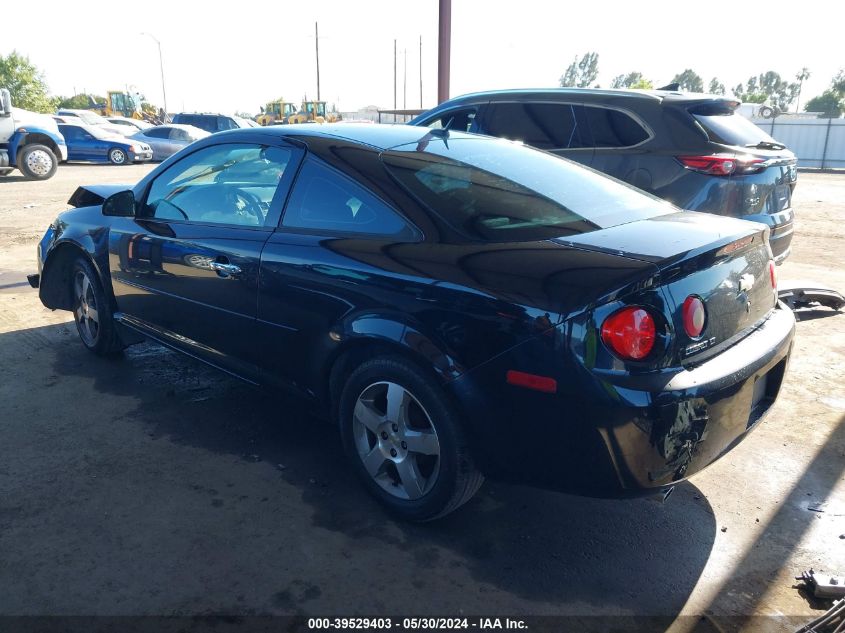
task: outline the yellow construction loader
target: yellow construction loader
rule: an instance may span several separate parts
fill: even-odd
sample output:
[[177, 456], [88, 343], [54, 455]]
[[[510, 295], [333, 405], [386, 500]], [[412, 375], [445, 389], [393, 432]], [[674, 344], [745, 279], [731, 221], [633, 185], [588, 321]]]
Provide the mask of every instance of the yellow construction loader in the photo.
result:
[[295, 104], [279, 99], [279, 100], [268, 102], [265, 107], [262, 114], [255, 119], [262, 126], [277, 124], [284, 124], [288, 123], [290, 117], [296, 114], [296, 109]]
[[289, 118], [288, 123], [295, 124], [310, 122], [322, 123], [339, 121], [341, 118], [339, 114], [335, 112], [326, 112], [326, 101], [303, 101], [299, 112]]

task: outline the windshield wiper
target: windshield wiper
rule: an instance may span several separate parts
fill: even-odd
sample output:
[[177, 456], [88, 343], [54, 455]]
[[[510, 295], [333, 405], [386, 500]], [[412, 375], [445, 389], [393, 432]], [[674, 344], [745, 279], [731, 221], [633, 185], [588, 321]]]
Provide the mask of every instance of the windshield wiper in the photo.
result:
[[777, 142], [767, 141], [761, 141], [754, 144], [748, 144], [744, 146], [748, 148], [777, 150], [786, 149], [785, 145]]

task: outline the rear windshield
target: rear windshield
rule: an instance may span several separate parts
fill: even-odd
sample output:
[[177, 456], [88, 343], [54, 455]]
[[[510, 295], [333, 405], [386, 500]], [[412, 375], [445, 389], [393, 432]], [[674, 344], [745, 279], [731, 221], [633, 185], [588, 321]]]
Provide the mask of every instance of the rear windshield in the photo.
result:
[[553, 155], [503, 140], [464, 137], [428, 140], [429, 135], [416, 144], [404, 145], [382, 154], [382, 159], [389, 171], [408, 191], [451, 226], [470, 239], [496, 242], [546, 239], [569, 236], [677, 211], [673, 205], [637, 190], [623, 183]]
[[737, 113], [714, 108], [697, 107], [689, 112], [703, 128], [711, 141], [723, 144], [744, 147], [754, 147], [761, 143], [771, 143], [778, 144], [775, 140], [747, 118]]

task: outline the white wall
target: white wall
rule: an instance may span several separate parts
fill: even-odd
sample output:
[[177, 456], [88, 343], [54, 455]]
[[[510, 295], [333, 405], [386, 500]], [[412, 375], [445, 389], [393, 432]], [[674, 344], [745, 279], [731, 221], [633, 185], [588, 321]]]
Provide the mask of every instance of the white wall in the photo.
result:
[[754, 123], [771, 136], [785, 145], [798, 156], [798, 167], [833, 168], [845, 168], [845, 119], [818, 119], [778, 117], [773, 119], [751, 119]]

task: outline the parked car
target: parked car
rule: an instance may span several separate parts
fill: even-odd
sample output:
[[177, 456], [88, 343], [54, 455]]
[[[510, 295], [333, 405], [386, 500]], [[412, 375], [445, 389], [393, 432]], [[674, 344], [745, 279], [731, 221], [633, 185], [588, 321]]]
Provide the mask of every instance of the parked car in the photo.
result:
[[653, 493], [694, 474], [726, 453], [761, 421], [780, 391], [795, 329], [792, 311], [778, 308], [775, 270], [765, 225], [686, 211], [597, 172], [519, 144], [457, 132], [410, 127], [345, 124], [236, 130], [208, 136], [152, 171], [129, 191], [118, 185], [80, 187], [38, 245], [38, 274], [30, 276], [45, 307], [72, 311], [83, 345], [105, 356], [147, 336], [252, 382], [301, 394], [334, 419], [355, 472], [378, 501], [405, 519], [426, 520], [447, 514], [469, 499], [488, 475], [589, 495], [624, 496]]
[[247, 120], [236, 116], [230, 116], [213, 113], [178, 113], [171, 118], [173, 123], [189, 125], [202, 129], [210, 133], [214, 133], [227, 130], [254, 127]]
[[142, 142], [106, 132], [99, 126], [59, 124], [59, 131], [65, 139], [68, 149], [67, 161], [109, 162], [116, 165], [123, 165], [132, 162], [144, 162], [152, 159], [153, 152], [149, 145]]
[[190, 125], [171, 124], [152, 127], [136, 133], [131, 138], [144, 142], [153, 148], [153, 161], [162, 161], [193, 142], [209, 135], [208, 132]]
[[64, 120], [61, 122], [72, 123], [81, 123], [91, 126], [100, 126], [101, 129], [110, 133], [126, 136], [133, 133], [129, 128], [111, 123], [104, 117], [92, 111], [81, 109], [59, 109], [56, 114]]
[[117, 116], [106, 117], [106, 119], [109, 123], [126, 128], [128, 135], [134, 135], [139, 130], [144, 130], [153, 127], [153, 124], [146, 121], [127, 117]]
[[512, 90], [476, 93], [449, 100], [413, 120], [410, 124], [434, 128], [442, 127], [518, 140], [601, 171], [685, 208], [760, 222], [770, 227], [770, 243], [778, 264], [789, 255], [793, 231], [792, 193], [797, 183], [796, 155], [736, 111], [740, 103], [725, 96], [667, 91], [564, 89], [539, 90]]

